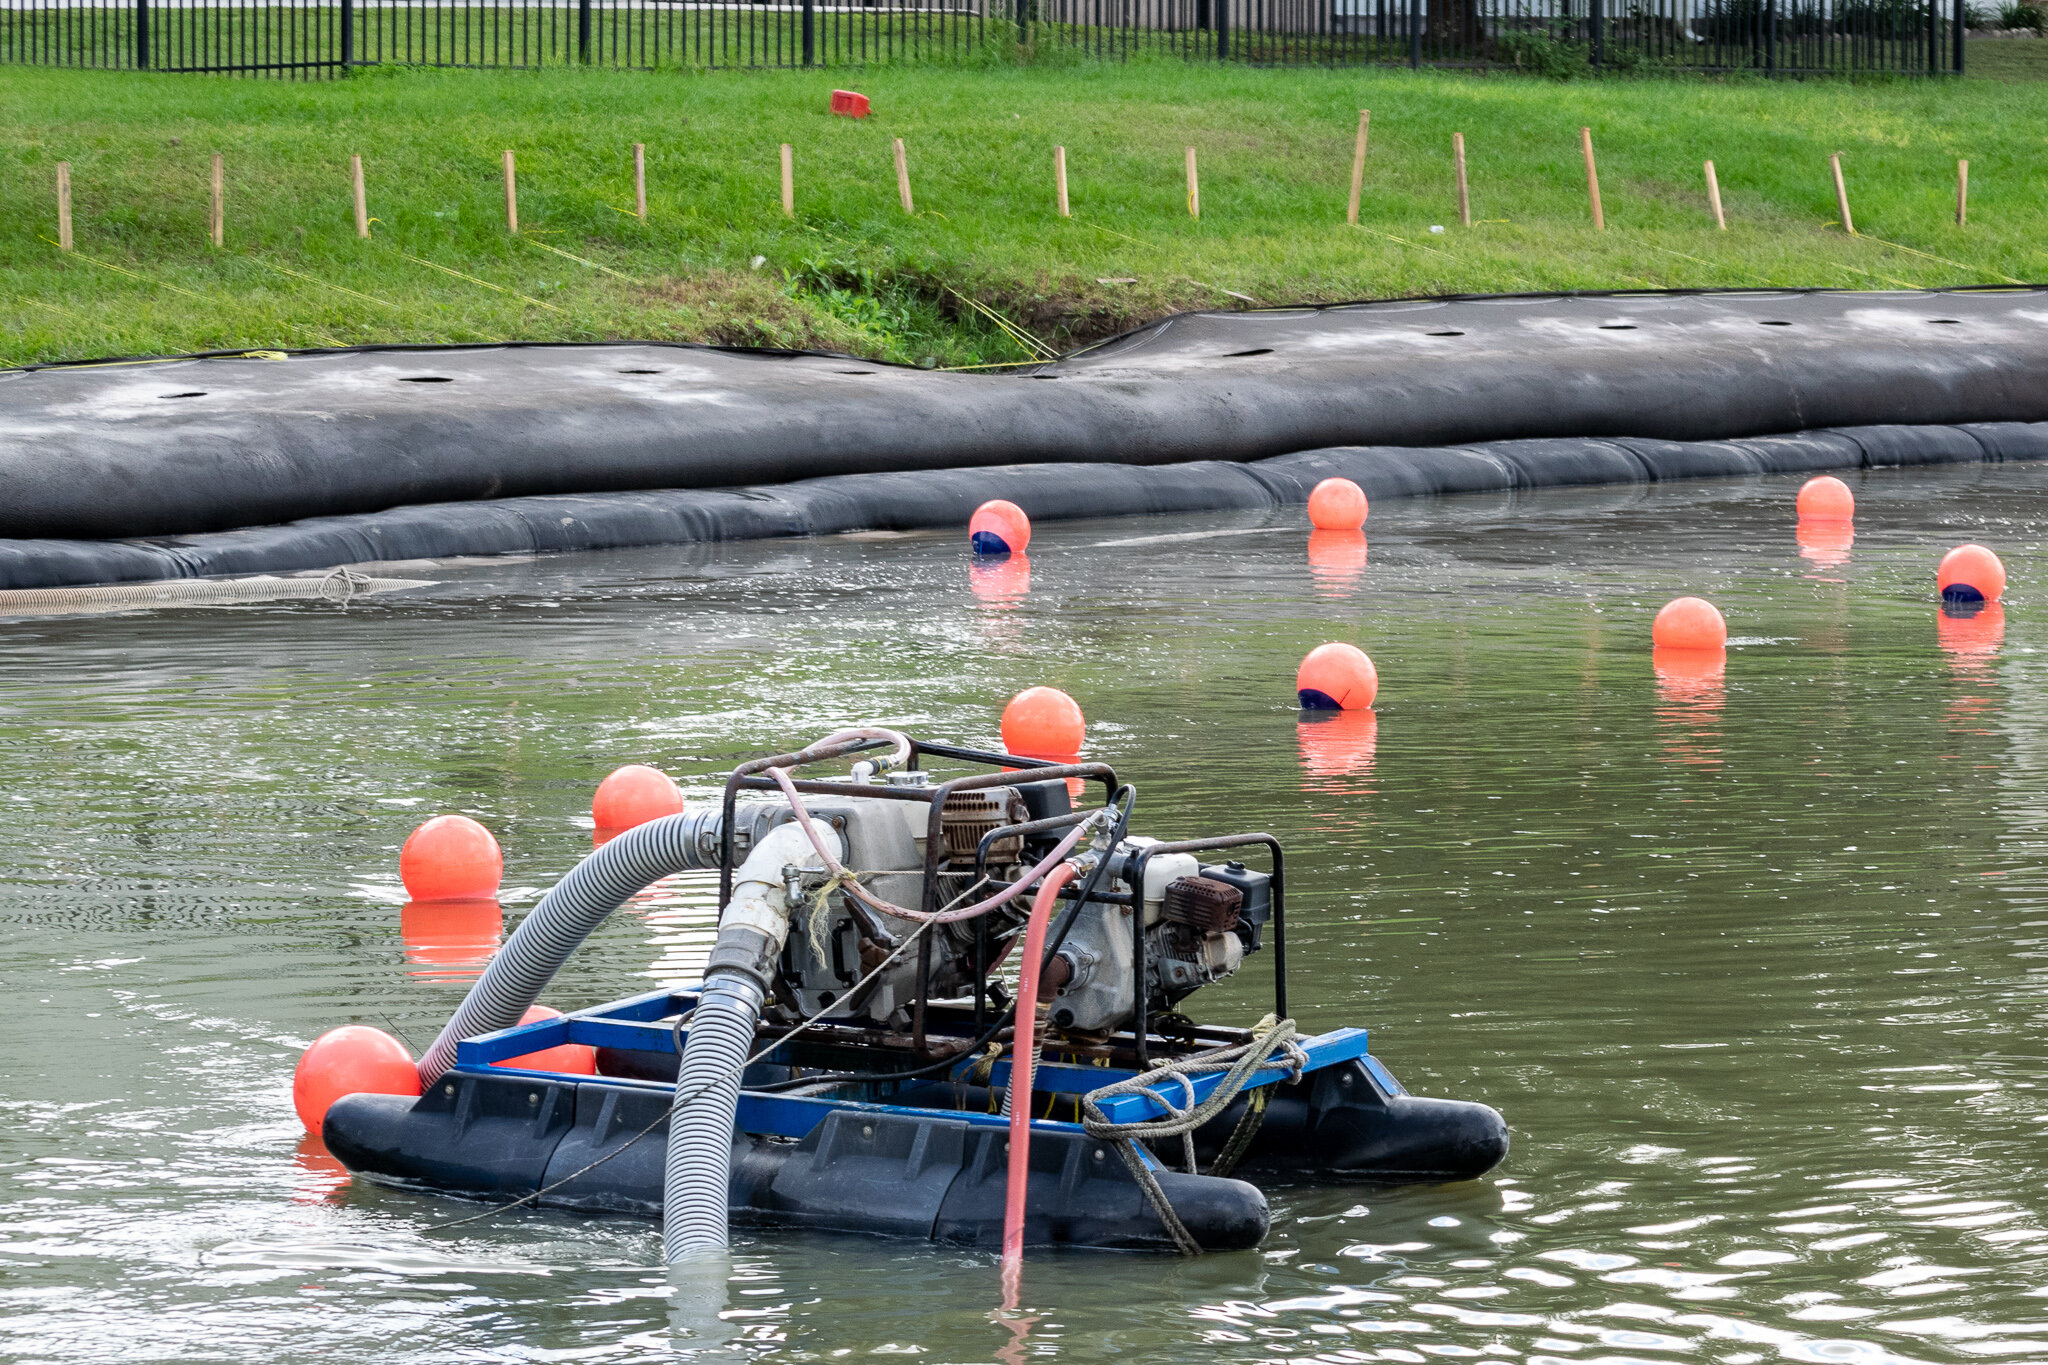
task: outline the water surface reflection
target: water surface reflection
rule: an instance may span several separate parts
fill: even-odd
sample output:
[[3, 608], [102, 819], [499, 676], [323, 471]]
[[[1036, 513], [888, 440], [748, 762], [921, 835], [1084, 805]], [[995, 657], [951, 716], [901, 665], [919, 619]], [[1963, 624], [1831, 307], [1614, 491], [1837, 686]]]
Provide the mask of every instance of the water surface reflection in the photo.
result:
[[[328, 1025], [358, 1019], [425, 1042], [461, 994], [493, 928], [421, 922], [396, 886], [396, 849], [424, 813], [457, 809], [489, 824], [506, 847], [508, 920], [590, 848], [589, 792], [617, 763], [661, 762], [699, 798], [734, 759], [861, 717], [992, 743], [1002, 700], [1030, 682], [1063, 686], [1090, 711], [1091, 751], [1140, 784], [1143, 827], [1165, 836], [1257, 825], [1290, 841], [1292, 996], [1306, 1028], [1361, 1022], [1410, 1088], [1493, 1102], [1515, 1127], [1515, 1152], [1492, 1179], [1444, 1189], [1283, 1187], [1263, 1250], [1187, 1263], [1092, 1254], [1033, 1257], [1018, 1320], [997, 1317], [992, 1257], [865, 1238], [743, 1233], [723, 1288], [725, 1355], [773, 1362], [904, 1355], [932, 1361], [1868, 1362], [2048, 1359], [2040, 1058], [2048, 998], [2048, 711], [2029, 585], [2040, 576], [2041, 472], [2020, 464], [1861, 475], [1854, 555], [1823, 566], [1788, 534], [1794, 479], [1390, 502], [1375, 507], [1371, 563], [1305, 557], [1306, 526], [1282, 516], [1039, 527], [1027, 582], [971, 573], [956, 537], [783, 542], [434, 567], [439, 589], [338, 610], [305, 604], [11, 623], [0, 669], [7, 881], [0, 963], [15, 1006], [1, 1098], [0, 1352], [24, 1359], [657, 1360], [681, 1348], [649, 1226], [524, 1212], [452, 1228], [477, 1208], [347, 1182], [296, 1129], [288, 1081], [299, 1048]], [[709, 943], [712, 888], [688, 876], [653, 889], [595, 936], [548, 998], [570, 1007], [693, 976]], [[1650, 613], [1680, 592], [1711, 597], [1745, 630], [1712, 677], [1662, 677], [1646, 647]], [[1290, 702], [1294, 663], [1329, 638], [1365, 647], [1384, 678], [1376, 711], [1304, 725]], [[1940, 616], [1930, 599], [1932, 551], [1965, 539], [1997, 544], [2015, 580], [1997, 620]], [[1194, 1000], [1201, 1018], [1246, 1022], [1265, 1010], [1267, 962]]]

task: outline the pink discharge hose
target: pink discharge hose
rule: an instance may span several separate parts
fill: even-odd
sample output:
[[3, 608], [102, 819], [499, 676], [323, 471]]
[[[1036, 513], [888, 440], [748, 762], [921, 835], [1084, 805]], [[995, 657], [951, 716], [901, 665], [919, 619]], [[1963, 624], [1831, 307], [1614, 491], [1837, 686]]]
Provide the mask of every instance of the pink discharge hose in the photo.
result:
[[1073, 863], [1062, 863], [1047, 874], [1033, 900], [1025, 932], [1020, 969], [1010, 1077], [1010, 1135], [1001, 1264], [1006, 1305], [1014, 1306], [1020, 1278], [1029, 1165], [1032, 1079], [1036, 1058], [1037, 987], [1047, 927], [1061, 889], [1077, 875]]

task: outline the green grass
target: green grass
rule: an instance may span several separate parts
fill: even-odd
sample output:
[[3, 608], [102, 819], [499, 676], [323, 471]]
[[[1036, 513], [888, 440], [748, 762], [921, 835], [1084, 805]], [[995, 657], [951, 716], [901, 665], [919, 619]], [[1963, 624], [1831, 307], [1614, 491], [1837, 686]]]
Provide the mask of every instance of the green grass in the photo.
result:
[[[986, 364], [1088, 340], [1178, 308], [1456, 292], [1753, 285], [1868, 287], [1985, 284], [2047, 276], [2048, 182], [2037, 174], [2048, 83], [1989, 79], [1771, 83], [1690, 79], [1557, 82], [1435, 73], [1222, 69], [1156, 64], [732, 73], [374, 71], [343, 82], [305, 82], [10, 70], [0, 89], [0, 359], [17, 362], [127, 354], [370, 343], [639, 337], [827, 347], [913, 363]], [[1343, 222], [1358, 108], [1374, 111], [1362, 224]], [[1596, 130], [1609, 231], [1590, 229], [1577, 137], [1581, 123]], [[73, 165], [78, 252], [55, 250], [54, 162]], [[207, 159], [227, 156], [227, 247], [207, 244]], [[1457, 226], [1449, 150], [1454, 130], [1468, 137], [1474, 225]], [[366, 162], [374, 238], [354, 237], [346, 167], [351, 151]], [[1826, 155], [1843, 152], [1859, 239], [1837, 228]], [[519, 153], [521, 237], [505, 232], [498, 155]], [[863, 124], [826, 115], [826, 95], [836, 83], [868, 92], [877, 114]], [[1699, 163], [1709, 156], [1719, 170], [1731, 229], [1716, 233], [1707, 217]], [[648, 144], [649, 220], [631, 216], [630, 144]], [[796, 146], [798, 217], [780, 216], [777, 144]], [[907, 141], [918, 215], [898, 208], [889, 142]], [[1074, 217], [1054, 214], [1051, 147], [1068, 147]], [[1181, 170], [1185, 145], [1200, 148], [1202, 218], [1187, 216]], [[1971, 159], [1971, 223], [1952, 222], [1956, 158]], [[1999, 46], [2002, 75], [2033, 60], [2033, 44], [2007, 41]]]

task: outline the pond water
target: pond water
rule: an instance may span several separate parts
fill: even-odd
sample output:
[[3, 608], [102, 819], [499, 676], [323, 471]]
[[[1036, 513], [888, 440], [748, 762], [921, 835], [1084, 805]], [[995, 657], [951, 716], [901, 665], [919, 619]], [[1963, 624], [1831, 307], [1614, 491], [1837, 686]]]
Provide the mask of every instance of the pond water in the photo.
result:
[[[437, 588], [365, 602], [202, 609], [0, 624], [0, 967], [10, 1018], [0, 1078], [0, 1356], [13, 1360], [630, 1361], [680, 1352], [652, 1225], [524, 1212], [448, 1230], [477, 1208], [353, 1183], [302, 1142], [288, 1092], [299, 1049], [346, 1020], [429, 1039], [475, 973], [476, 944], [402, 913], [396, 849], [426, 814], [465, 810], [500, 835], [515, 914], [590, 848], [589, 792], [619, 762], [658, 762], [704, 793], [731, 763], [863, 719], [989, 744], [1003, 700], [1033, 682], [1064, 686], [1090, 714], [1091, 750], [1139, 787], [1138, 830], [1168, 837], [1259, 826], [1289, 842], [1292, 1004], [1306, 1031], [1369, 1024], [1375, 1051], [1413, 1091], [1491, 1102], [1512, 1124], [1514, 1151], [1488, 1179], [1443, 1188], [1279, 1187], [1264, 1248], [1192, 1261], [1082, 1253], [1033, 1255], [1023, 1281], [1028, 1323], [999, 1322], [991, 1256], [860, 1237], [744, 1232], [736, 1238], [721, 1358], [1136, 1361], [1868, 1362], [2048, 1359], [2048, 1212], [2043, 1212], [2048, 890], [2048, 631], [2035, 613], [2048, 469], [2017, 465], [1852, 475], [1861, 509], [1853, 547], [1799, 551], [1784, 478], [1380, 503], [1366, 554], [1305, 546], [1301, 513], [1040, 526], [1028, 580], [971, 578], [959, 535], [844, 538], [436, 566]], [[689, 978], [709, 941], [707, 897], [691, 884], [613, 918], [547, 997], [570, 1008]], [[1376, 718], [1305, 728], [1291, 705], [1295, 661], [1333, 637], [1367, 648], [1383, 675]], [[1646, 641], [1653, 609], [1683, 591], [1714, 598], [1736, 637], [1722, 678], [1656, 677]], [[2015, 580], [2002, 613], [1943, 623], [1931, 598], [1937, 552], [1967, 538], [1999, 547]], [[1246, 1024], [1266, 1008], [1270, 958], [1253, 958], [1238, 979], [1191, 1001], [1201, 1020]]]

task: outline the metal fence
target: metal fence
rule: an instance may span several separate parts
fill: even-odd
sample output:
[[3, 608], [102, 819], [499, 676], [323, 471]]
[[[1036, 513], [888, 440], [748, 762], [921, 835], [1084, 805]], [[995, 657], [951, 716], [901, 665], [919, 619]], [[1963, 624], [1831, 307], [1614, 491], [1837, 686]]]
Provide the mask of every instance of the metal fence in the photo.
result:
[[850, 4], [795, 0], [333, 0], [129, 0], [125, 4], [79, 3], [74, 0], [0, 0], [0, 63], [184, 72], [261, 72], [290, 76], [333, 76], [355, 67], [384, 64], [512, 68], [589, 64], [638, 69], [844, 66], [966, 58], [991, 37], [986, 0], [887, 0]]
[[1077, 49], [1111, 60], [1154, 57], [1264, 65], [1391, 65], [1515, 69], [1553, 75], [1602, 70], [1743, 72], [1770, 75], [1961, 74], [1964, 0], [881, 0], [841, 4], [806, 0], [356, 0], [0, 0], [0, 63], [324, 77], [375, 64], [527, 68], [583, 63], [624, 68], [801, 67], [959, 61], [987, 53], [991, 46]]
[[1262, 65], [1389, 65], [1517, 69], [1556, 76], [1589, 70], [1739, 72], [1767, 75], [1961, 74], [1964, 63], [1964, 0], [1501, 0], [1023, 0], [1040, 42], [1052, 39], [1116, 59], [1151, 53]]

